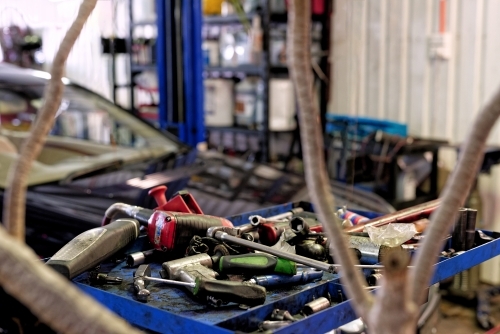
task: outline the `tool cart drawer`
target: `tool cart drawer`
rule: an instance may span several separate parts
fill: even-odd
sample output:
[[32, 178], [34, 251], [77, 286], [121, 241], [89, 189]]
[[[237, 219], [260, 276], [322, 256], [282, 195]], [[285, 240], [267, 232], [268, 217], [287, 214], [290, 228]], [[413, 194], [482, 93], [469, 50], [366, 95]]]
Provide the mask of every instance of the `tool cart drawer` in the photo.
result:
[[[90, 286], [85, 273], [73, 280], [82, 290], [134, 325], [152, 332], [167, 333], [211, 333], [252, 332], [258, 330], [258, 324], [267, 319], [274, 309], [286, 310], [297, 315], [304, 305], [320, 297], [330, 298], [333, 306], [297, 321], [285, 327], [273, 330], [277, 333], [300, 333], [304, 332], [321, 333], [334, 329], [357, 318], [345, 296], [338, 275], [325, 272], [320, 281], [278, 289], [268, 290], [265, 304], [244, 310], [235, 304], [231, 304], [215, 307], [200, 303], [185, 289], [153, 282], [149, 284], [148, 289], [151, 293], [149, 301], [145, 304], [136, 300], [133, 283], [133, 274], [136, 268], [128, 268], [124, 262], [111, 266], [110, 275], [122, 277], [124, 281], [119, 285], [108, 285]], [[500, 234], [492, 232], [484, 232], [494, 240], [450, 258], [441, 257], [437, 264], [432, 284], [479, 264], [500, 254]], [[301, 206], [305, 211], [312, 211], [312, 205], [303, 202], [280, 205], [227, 218], [236, 226], [248, 223], [250, 215], [259, 215], [263, 217], [270, 217]], [[141, 251], [146, 239], [140, 237], [132, 247]], [[151, 264], [152, 276], [159, 277], [160, 264]], [[370, 218], [378, 217], [376, 213], [358, 212]]]

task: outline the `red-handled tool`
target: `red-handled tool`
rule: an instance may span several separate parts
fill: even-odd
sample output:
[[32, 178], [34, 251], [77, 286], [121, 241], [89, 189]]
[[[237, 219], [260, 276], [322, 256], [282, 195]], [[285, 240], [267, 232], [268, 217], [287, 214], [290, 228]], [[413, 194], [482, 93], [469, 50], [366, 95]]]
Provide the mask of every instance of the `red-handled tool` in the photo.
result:
[[184, 213], [156, 210], [149, 219], [147, 227], [148, 236], [155, 249], [162, 250], [173, 250], [175, 249], [184, 251], [192, 237], [195, 235], [203, 236], [207, 234], [207, 229], [213, 226], [220, 226], [233, 227], [232, 223], [228, 220], [224, 218], [206, 215]]
[[158, 207], [153, 210], [121, 203], [116, 203], [109, 207], [105, 214], [102, 225], [107, 225], [117, 213], [121, 213], [138, 220], [142, 225], [147, 227], [147, 233], [150, 241], [156, 250], [184, 252], [192, 237], [196, 235], [205, 235], [208, 228], [215, 226], [220, 226], [233, 227], [233, 225], [229, 220], [219, 217], [204, 215], [201, 209], [192, 195], [186, 191], [180, 191], [167, 202], [165, 192], [168, 187], [160, 186], [150, 190], [149, 194], [153, 196], [157, 202]]

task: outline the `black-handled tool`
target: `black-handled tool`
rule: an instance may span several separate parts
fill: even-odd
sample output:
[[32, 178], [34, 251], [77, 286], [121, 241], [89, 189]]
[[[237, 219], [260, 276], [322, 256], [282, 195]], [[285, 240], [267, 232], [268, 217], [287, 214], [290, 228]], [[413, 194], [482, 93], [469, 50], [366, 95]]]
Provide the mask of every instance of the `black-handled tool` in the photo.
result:
[[45, 263], [70, 280], [85, 271], [93, 268], [123, 248], [139, 236], [140, 226], [138, 220], [127, 218], [117, 220], [108, 225], [96, 228], [83, 232], [72, 240], [51, 257], [51, 259]]
[[213, 263], [211, 257], [204, 253], [167, 262], [162, 263], [163, 270], [159, 274], [164, 278], [172, 279], [188, 283], [195, 283], [194, 288], [190, 288], [193, 294], [204, 299], [225, 302], [233, 302], [253, 306], [264, 303], [266, 296], [266, 289], [260, 286], [243, 282], [225, 281], [217, 280], [218, 273], [211, 269]]
[[266, 289], [257, 285], [232, 281], [210, 280], [204, 278], [196, 277], [196, 285], [193, 291], [194, 296], [210, 296], [224, 301], [228, 301], [249, 306], [254, 306], [264, 304], [266, 297]]

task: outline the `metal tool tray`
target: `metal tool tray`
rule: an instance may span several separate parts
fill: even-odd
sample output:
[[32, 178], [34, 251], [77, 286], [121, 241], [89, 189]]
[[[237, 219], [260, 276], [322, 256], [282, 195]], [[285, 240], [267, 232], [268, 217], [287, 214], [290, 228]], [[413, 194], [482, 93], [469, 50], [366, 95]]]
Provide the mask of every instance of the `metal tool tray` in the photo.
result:
[[[181, 288], [151, 282], [148, 288], [151, 292], [150, 300], [147, 304], [136, 301], [133, 285], [133, 273], [136, 268], [127, 268], [123, 262], [111, 269], [110, 275], [123, 277], [123, 283], [119, 285], [90, 286], [84, 273], [74, 280], [80, 288], [132, 324], [151, 332], [170, 333], [211, 333], [252, 332], [258, 329], [258, 324], [266, 319], [275, 308], [286, 309], [292, 314], [298, 314], [303, 305], [318, 297], [330, 295], [332, 299], [332, 307], [275, 331], [277, 333], [325, 333], [357, 318], [345, 296], [338, 275], [325, 273], [321, 281], [279, 289], [269, 290], [265, 304], [245, 310], [233, 304], [215, 308], [198, 302], [189, 292]], [[500, 254], [500, 233], [485, 232], [496, 239], [451, 258], [439, 258], [431, 285], [492, 258]], [[256, 214], [267, 217], [282, 213], [296, 207], [302, 207], [307, 211], [313, 211], [310, 203], [291, 203], [230, 217], [235, 226], [247, 223], [250, 215]], [[160, 264], [152, 264], [152, 276], [159, 277]], [[146, 239], [142, 238], [137, 241], [133, 247], [141, 247]], [[376, 213], [363, 213], [371, 218], [378, 216]]]

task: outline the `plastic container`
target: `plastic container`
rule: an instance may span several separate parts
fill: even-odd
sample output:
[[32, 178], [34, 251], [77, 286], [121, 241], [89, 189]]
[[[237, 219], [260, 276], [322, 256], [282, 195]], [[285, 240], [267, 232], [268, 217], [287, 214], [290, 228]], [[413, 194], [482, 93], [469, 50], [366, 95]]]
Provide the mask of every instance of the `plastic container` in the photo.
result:
[[134, 20], [135, 22], [146, 21], [156, 21], [156, 15], [155, 0], [132, 0], [132, 8]]
[[246, 78], [235, 86], [235, 107], [234, 109], [236, 125], [252, 128], [261, 128], [263, 121], [263, 102], [262, 98], [263, 94], [263, 85], [262, 80], [255, 78]]
[[219, 66], [219, 44], [217, 40], [205, 40], [202, 44], [203, 57], [204, 65], [206, 66], [210, 66], [215, 67]]
[[233, 126], [233, 119], [234, 101], [233, 94], [234, 84], [232, 80], [218, 79], [207, 79], [204, 81], [205, 97], [204, 101], [205, 119], [205, 125], [218, 127]]
[[202, 5], [203, 9], [203, 14], [206, 15], [220, 15], [221, 13], [221, 6], [223, 2], [223, 0], [203, 0]]
[[261, 25], [261, 17], [257, 15], [252, 18], [252, 29], [250, 34], [249, 43], [250, 43], [249, 48], [251, 52], [250, 57], [250, 62], [257, 65], [261, 63], [262, 58], [263, 44], [263, 33]]
[[296, 129], [296, 123], [295, 116], [296, 112], [293, 85], [290, 79], [280, 79], [275, 78], [270, 79], [269, 88], [269, 117], [270, 121], [269, 126], [271, 131], [290, 131]]

